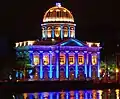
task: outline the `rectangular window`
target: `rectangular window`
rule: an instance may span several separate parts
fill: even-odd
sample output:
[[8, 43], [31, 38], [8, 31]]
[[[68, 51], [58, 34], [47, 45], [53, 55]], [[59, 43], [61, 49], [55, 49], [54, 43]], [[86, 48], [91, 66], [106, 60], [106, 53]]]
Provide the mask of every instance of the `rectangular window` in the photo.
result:
[[92, 57], [92, 65], [96, 65], [97, 63], [97, 57], [98, 56], [94, 55]]
[[70, 56], [69, 57], [69, 64], [72, 65], [74, 64], [74, 55]]
[[34, 65], [39, 65], [39, 59], [40, 61], [39, 56], [40, 55], [34, 55], [33, 60]]
[[48, 65], [49, 63], [49, 56], [48, 55], [44, 55], [43, 57], [43, 61], [44, 65]]
[[65, 63], [65, 55], [60, 55], [60, 65], [64, 65]]
[[78, 64], [80, 65], [84, 64], [84, 56], [83, 55], [79, 55], [78, 58]]

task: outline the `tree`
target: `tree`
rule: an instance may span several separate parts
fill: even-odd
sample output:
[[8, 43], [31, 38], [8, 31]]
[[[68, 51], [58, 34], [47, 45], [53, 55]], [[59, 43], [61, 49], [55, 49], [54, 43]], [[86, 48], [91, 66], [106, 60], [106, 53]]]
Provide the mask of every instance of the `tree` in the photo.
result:
[[105, 70], [106, 71], [107, 69], [109, 73], [114, 73], [116, 69], [116, 64], [115, 63], [111, 63], [107, 64], [105, 62], [101, 61], [100, 68], [101, 70]]

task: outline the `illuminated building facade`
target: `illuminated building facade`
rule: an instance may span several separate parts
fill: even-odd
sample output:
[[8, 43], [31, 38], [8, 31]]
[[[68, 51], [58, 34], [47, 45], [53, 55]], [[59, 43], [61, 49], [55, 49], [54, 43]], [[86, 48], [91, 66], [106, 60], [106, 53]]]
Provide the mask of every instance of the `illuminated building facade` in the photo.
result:
[[16, 48], [17, 60], [20, 60], [22, 56], [23, 57], [27, 58], [27, 63], [26, 61], [22, 62], [26, 64], [24, 65], [35, 69], [35, 73], [32, 73], [32, 70], [29, 70], [22, 72], [16, 72], [16, 77], [19, 77], [20, 74], [22, 78], [23, 77], [24, 77], [26, 73], [24, 72], [28, 72], [31, 79], [42, 80], [71, 80], [89, 78], [93, 78], [100, 77], [99, 69], [100, 67], [100, 52], [101, 46], [100, 48], [100, 43], [94, 43], [88, 42], [84, 43], [76, 39], [75, 38], [75, 28], [76, 24], [74, 24], [74, 20], [73, 16], [70, 11], [63, 7], [62, 7], [60, 3], [56, 3], [56, 6], [49, 9], [45, 14], [43, 20], [43, 24], [41, 24], [42, 30], [42, 40], [28, 41], [20, 42], [16, 43]]

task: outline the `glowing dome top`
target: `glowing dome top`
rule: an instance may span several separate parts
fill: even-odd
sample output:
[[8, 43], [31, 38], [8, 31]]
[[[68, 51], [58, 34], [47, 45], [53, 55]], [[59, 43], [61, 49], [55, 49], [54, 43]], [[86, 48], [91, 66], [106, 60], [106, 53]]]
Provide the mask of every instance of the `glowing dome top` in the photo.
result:
[[56, 3], [56, 6], [49, 9], [45, 14], [43, 20], [43, 22], [74, 22], [74, 20], [73, 16], [69, 10], [63, 7], [62, 7], [60, 3]]

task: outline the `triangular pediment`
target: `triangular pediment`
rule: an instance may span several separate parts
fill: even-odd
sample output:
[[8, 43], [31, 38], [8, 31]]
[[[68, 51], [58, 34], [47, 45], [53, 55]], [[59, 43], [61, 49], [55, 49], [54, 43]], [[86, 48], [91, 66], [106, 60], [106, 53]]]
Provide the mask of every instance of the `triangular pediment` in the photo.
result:
[[60, 43], [60, 46], [78, 46], [82, 47], [87, 46], [87, 45], [80, 41], [76, 39], [68, 39], [68, 40]]

